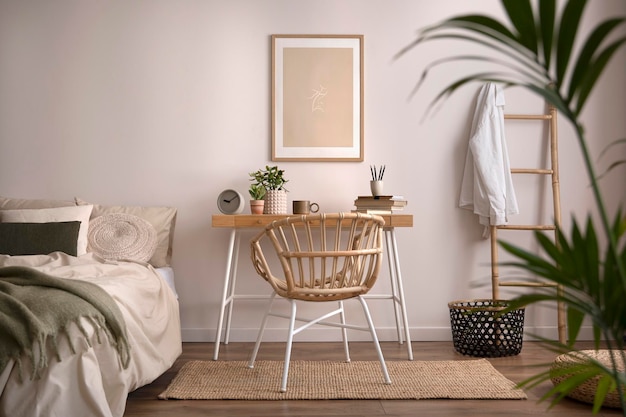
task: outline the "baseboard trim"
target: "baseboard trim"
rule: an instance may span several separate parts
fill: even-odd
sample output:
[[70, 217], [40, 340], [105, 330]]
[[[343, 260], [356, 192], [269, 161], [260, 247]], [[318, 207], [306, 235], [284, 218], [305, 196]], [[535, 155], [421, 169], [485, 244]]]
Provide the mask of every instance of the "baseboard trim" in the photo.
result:
[[[452, 341], [451, 331], [449, 327], [438, 327], [420, 328], [410, 328], [411, 341]], [[326, 328], [311, 328], [296, 336], [296, 341], [320, 342], [327, 341], [341, 341], [339, 330]], [[201, 328], [182, 328], [182, 338], [184, 342], [215, 342], [215, 329]], [[557, 339], [559, 335], [555, 326], [547, 326], [539, 327], [529, 326], [524, 329], [524, 340], [537, 340], [537, 336], [552, 339]], [[253, 342], [256, 338], [258, 329], [253, 328], [231, 328], [229, 342]], [[264, 337], [264, 341], [284, 341], [286, 337], [286, 328], [267, 328]], [[395, 327], [377, 328], [377, 333], [380, 341], [397, 341], [398, 337]], [[350, 331], [348, 340], [357, 341], [370, 341], [369, 332]], [[581, 328], [578, 340], [594, 340], [591, 326]]]

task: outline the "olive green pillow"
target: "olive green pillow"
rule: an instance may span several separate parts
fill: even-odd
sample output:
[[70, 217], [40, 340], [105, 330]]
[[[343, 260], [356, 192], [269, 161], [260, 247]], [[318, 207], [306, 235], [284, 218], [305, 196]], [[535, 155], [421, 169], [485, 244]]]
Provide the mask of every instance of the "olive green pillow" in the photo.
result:
[[14, 256], [21, 255], [31, 255], [48, 254], [56, 251], [60, 251], [72, 256], [77, 256], [77, 247], [78, 237], [81, 221], [68, 221], [66, 222], [34, 223], [0, 223], [0, 254], [10, 255]]

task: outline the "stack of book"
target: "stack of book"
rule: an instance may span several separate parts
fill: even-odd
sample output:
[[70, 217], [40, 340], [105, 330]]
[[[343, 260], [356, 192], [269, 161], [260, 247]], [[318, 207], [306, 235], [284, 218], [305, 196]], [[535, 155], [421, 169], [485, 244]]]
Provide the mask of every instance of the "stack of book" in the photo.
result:
[[354, 202], [356, 209], [352, 211], [373, 214], [388, 214], [400, 211], [407, 205], [407, 200], [402, 196], [397, 196], [390, 195], [386, 196], [359, 196]]

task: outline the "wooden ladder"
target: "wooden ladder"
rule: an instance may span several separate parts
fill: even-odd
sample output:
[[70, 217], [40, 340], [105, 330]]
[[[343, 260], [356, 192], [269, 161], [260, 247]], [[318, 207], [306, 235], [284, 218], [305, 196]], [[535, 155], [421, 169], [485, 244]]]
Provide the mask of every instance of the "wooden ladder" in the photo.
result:
[[[558, 147], [557, 112], [555, 107], [550, 105], [548, 114], [530, 115], [522, 115], [510, 114], [504, 116], [505, 120], [518, 120], [541, 121], [549, 123], [550, 157], [550, 169], [523, 168], [519, 169], [511, 169], [512, 174], [550, 175], [551, 179], [553, 203], [553, 224], [515, 225], [490, 226], [491, 256], [492, 294], [493, 300], [499, 300], [499, 287], [554, 287], [557, 292], [562, 292], [562, 287], [554, 283], [544, 282], [501, 281], [499, 276], [498, 257], [498, 230], [545, 231], [554, 231], [556, 240], [556, 230], [561, 224], [560, 191], [558, 161]], [[566, 343], [566, 313], [564, 303], [558, 302], [557, 309], [558, 338], [561, 343]]]

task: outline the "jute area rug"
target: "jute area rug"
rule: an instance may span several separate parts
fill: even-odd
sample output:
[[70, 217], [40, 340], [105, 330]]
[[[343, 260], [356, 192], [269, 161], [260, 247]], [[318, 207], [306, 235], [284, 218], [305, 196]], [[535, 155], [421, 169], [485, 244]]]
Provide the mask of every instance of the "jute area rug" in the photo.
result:
[[159, 395], [159, 399], [186, 399], [209, 400], [225, 399], [240, 400], [305, 400], [340, 399], [527, 399], [526, 394], [500, 373], [485, 359], [455, 361], [386, 361], [392, 384], [384, 385], [379, 361], [336, 362], [332, 361], [292, 361], [290, 366], [287, 393], [279, 393], [283, 361], [257, 361], [251, 370], [244, 361], [192, 361], [185, 363], [166, 390]]

